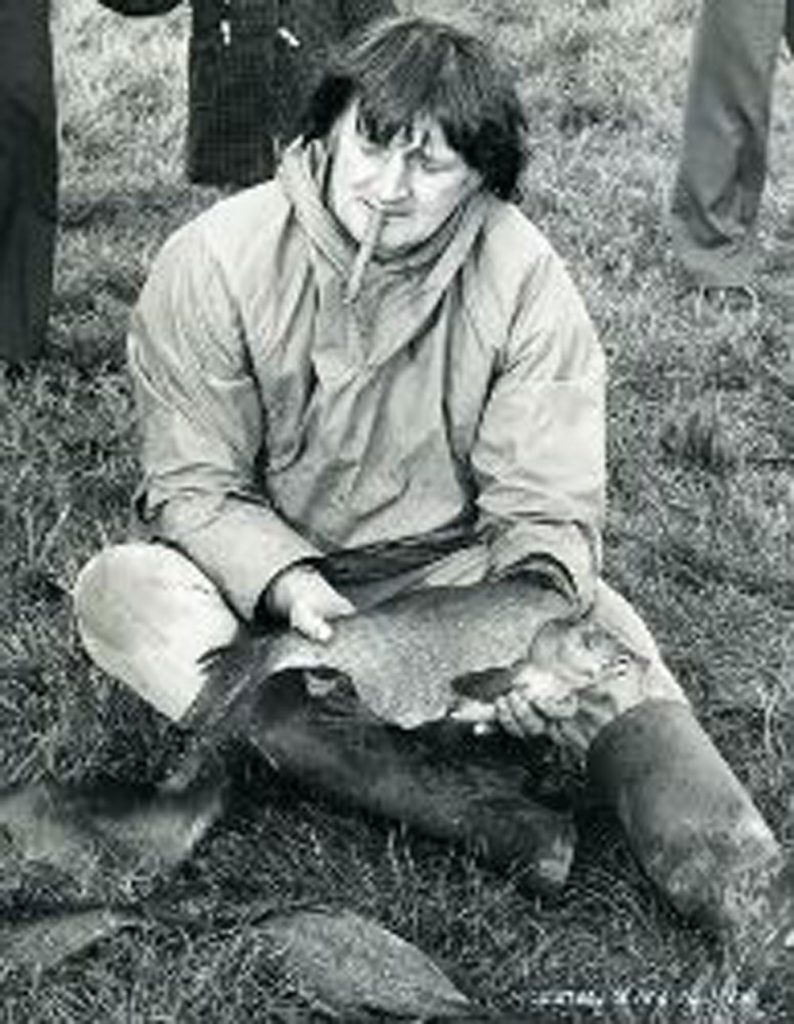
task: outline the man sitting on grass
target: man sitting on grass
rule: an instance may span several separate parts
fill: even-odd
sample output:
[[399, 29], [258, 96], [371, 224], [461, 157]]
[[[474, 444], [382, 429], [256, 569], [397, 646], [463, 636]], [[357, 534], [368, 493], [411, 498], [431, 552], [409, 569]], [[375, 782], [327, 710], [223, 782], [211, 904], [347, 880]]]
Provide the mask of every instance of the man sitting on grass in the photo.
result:
[[[85, 646], [100, 666], [131, 686], [172, 720], [193, 723], [208, 700], [203, 655], [274, 616], [322, 646], [345, 617], [411, 589], [487, 586], [508, 575], [541, 577], [567, 601], [572, 624], [554, 642], [573, 651], [567, 675], [528, 667], [483, 715], [521, 737], [550, 731], [584, 748], [593, 784], [612, 802], [644, 867], [679, 907], [704, 917], [734, 941], [776, 935], [781, 900], [781, 849], [748, 796], [703, 732], [637, 613], [599, 578], [604, 492], [604, 357], [577, 291], [549, 243], [510, 200], [524, 163], [524, 120], [511, 75], [479, 41], [443, 23], [410, 17], [381, 22], [345, 46], [329, 65], [309, 104], [304, 136], [286, 152], [276, 180], [224, 200], [177, 232], [156, 259], [133, 319], [128, 351], [142, 433], [143, 478], [135, 508], [147, 541], [111, 547], [88, 563], [76, 584], [76, 609]], [[321, 570], [326, 556], [380, 543], [412, 552], [410, 569], [385, 566], [381, 577], [334, 587]], [[629, 670], [581, 681], [573, 636], [584, 650], [593, 629], [629, 649]], [[249, 733], [268, 724], [248, 721]]]

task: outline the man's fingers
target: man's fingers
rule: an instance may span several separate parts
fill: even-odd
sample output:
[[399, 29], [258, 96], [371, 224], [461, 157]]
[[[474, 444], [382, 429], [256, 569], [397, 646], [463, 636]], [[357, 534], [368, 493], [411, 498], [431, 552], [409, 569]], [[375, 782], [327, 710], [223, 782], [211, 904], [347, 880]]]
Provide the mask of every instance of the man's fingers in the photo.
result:
[[509, 703], [501, 701], [496, 705], [496, 720], [503, 729], [511, 735], [518, 738], [524, 738], [526, 733], [521, 723], [518, 719]]
[[474, 699], [462, 698], [454, 707], [448, 716], [453, 720], [468, 723], [473, 725], [493, 723], [496, 718], [496, 710], [493, 703], [480, 701]]
[[332, 595], [325, 610], [326, 615], [330, 618], [339, 618], [349, 616], [355, 614], [356, 609], [352, 602], [337, 592], [332, 591]]
[[484, 702], [473, 699], [462, 699], [449, 714], [451, 719], [469, 724], [478, 732], [491, 731], [496, 724], [512, 735], [521, 738], [543, 735], [549, 731], [549, 722], [533, 705], [531, 697], [519, 689], [504, 695], [493, 702]]
[[[268, 593], [268, 603], [270, 610], [288, 620], [292, 627], [313, 638], [330, 638], [327, 628], [327, 620], [352, 615], [356, 609], [349, 599], [338, 593], [315, 569], [299, 564], [285, 570], [271, 583]], [[325, 622], [325, 627], [318, 626], [317, 619]]]
[[536, 737], [547, 732], [548, 724], [542, 715], [537, 712], [529, 699], [517, 689], [498, 699], [495, 704], [496, 715], [499, 722], [506, 731], [518, 737], [531, 736]]
[[308, 638], [321, 643], [327, 643], [332, 638], [333, 632], [331, 627], [325, 619], [310, 608], [303, 604], [297, 604], [293, 607], [290, 619], [290, 626]]
[[586, 732], [576, 725], [576, 721], [562, 719], [550, 725], [549, 734], [556, 743], [578, 750], [584, 753], [589, 745], [589, 738]]

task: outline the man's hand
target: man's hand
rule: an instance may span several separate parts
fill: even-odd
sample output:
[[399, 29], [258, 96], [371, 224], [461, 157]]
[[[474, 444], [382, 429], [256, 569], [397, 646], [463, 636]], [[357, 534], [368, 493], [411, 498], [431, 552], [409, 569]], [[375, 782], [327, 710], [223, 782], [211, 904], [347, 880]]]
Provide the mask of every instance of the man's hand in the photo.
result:
[[470, 698], [463, 699], [450, 716], [456, 720], [471, 723], [476, 734], [486, 734], [499, 725], [514, 737], [527, 738], [554, 733], [555, 726], [576, 714], [577, 706], [575, 699], [550, 672], [527, 665], [517, 673], [509, 690], [491, 701], [482, 701]]
[[325, 643], [331, 639], [333, 633], [329, 621], [355, 613], [354, 605], [334, 589], [317, 570], [305, 565], [297, 565], [286, 569], [273, 580], [266, 595], [267, 605], [272, 613], [287, 620], [290, 626], [310, 639]]
[[685, 700], [681, 689], [664, 666], [589, 615], [575, 621], [551, 620], [540, 629], [533, 640], [528, 659], [514, 667], [507, 686], [489, 701], [465, 698], [452, 712], [453, 718], [470, 723], [477, 733], [488, 732], [498, 725], [514, 736], [526, 738], [545, 735], [570, 748], [585, 751], [603, 728], [635, 706], [652, 699]]

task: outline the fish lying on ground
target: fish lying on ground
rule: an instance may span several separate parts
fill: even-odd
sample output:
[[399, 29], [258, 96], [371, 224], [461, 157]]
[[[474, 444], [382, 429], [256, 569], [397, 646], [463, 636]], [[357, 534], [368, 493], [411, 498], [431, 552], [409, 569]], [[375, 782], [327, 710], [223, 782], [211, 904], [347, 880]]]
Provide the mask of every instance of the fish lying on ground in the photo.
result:
[[264, 921], [261, 931], [271, 945], [282, 971], [304, 996], [345, 1020], [354, 1020], [369, 1012], [413, 1018], [445, 1018], [471, 1009], [470, 1001], [425, 954], [416, 947], [375, 922], [349, 911], [308, 910]]
[[[376, 922], [347, 910], [334, 911], [318, 908], [270, 918], [263, 923], [261, 932], [272, 946], [273, 954], [285, 975], [316, 1008], [342, 1021], [386, 1024], [390, 1021], [441, 1022], [448, 1024], [533, 1024], [540, 1016], [530, 1013], [518, 1015], [485, 1010], [467, 997], [430, 958], [413, 945]], [[543, 1023], [549, 1024], [544, 1010]]]
[[141, 917], [130, 910], [118, 910], [110, 908], [95, 908], [91, 909], [67, 910], [31, 919], [0, 925], [0, 981], [10, 973], [22, 969], [42, 971], [53, 968], [67, 959], [116, 934], [121, 930], [140, 925]]
[[[508, 1024], [515, 1019], [478, 1008], [426, 954], [377, 922], [347, 910], [336, 911], [320, 908], [270, 915], [253, 926], [250, 937], [263, 940], [270, 959], [293, 990], [317, 1012], [345, 1022], [431, 1021], [466, 1024]], [[157, 907], [147, 908], [148, 916], [135, 909], [96, 908], [75, 910], [0, 925], [0, 984], [19, 971], [44, 972], [125, 930], [143, 927], [158, 920]], [[170, 910], [167, 918], [179, 920], [179, 911]]]
[[447, 1024], [536, 1024], [535, 1014], [516, 1015], [487, 1010], [464, 994], [438, 965], [417, 947], [377, 922], [346, 909], [336, 910], [323, 907], [308, 907], [286, 914], [270, 914], [254, 932], [264, 940], [270, 956], [284, 978], [318, 1013], [352, 1024], [383, 1024], [412, 1021], [416, 1024], [436, 1022]]
[[351, 1024], [491, 1024], [549, 1024], [547, 1008], [510, 1013], [487, 1009], [467, 997], [431, 959], [414, 945], [378, 923], [348, 910], [332, 911], [322, 908], [311, 908], [286, 915], [277, 915], [264, 922], [260, 931], [272, 949], [272, 956], [285, 976], [305, 999], [326, 1016]]
[[146, 893], [185, 860], [222, 811], [225, 780], [210, 776], [181, 791], [103, 782], [84, 787], [64, 785], [49, 779], [0, 791], [0, 893], [24, 884], [26, 877], [47, 871], [68, 899], [85, 904], [118, 902]]

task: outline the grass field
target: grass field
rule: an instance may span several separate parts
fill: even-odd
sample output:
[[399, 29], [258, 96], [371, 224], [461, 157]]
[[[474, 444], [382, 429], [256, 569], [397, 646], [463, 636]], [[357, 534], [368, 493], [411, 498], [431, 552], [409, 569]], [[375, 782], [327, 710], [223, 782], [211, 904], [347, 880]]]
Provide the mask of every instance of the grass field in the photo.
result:
[[[663, 221], [679, 138], [693, 0], [415, 0], [404, 8], [453, 17], [500, 43], [515, 61], [530, 116], [534, 152], [524, 185], [524, 207], [566, 258], [600, 331], [610, 359], [610, 510], [606, 536], [606, 576], [641, 608], [709, 731], [794, 854], [794, 519], [794, 68], [784, 60], [777, 85], [769, 180], [760, 227], [765, 287], [757, 304], [731, 310], [710, 304], [684, 285], [672, 260]], [[777, 967], [762, 986], [743, 992], [719, 969], [714, 947], [657, 899], [610, 822], [587, 815], [570, 885], [559, 899], [543, 901], [523, 891], [517, 879], [485, 870], [463, 854], [337, 812], [295, 795], [253, 762], [242, 767], [250, 783], [162, 900], [185, 911], [180, 925], [153, 917], [144, 930], [126, 933], [45, 976], [12, 980], [0, 1000], [2, 1022], [226, 1022], [300, 1020], [307, 1004], [270, 970], [250, 909], [318, 902], [370, 914], [435, 957], [463, 989], [484, 1004], [544, 1021], [779, 1022], [793, 1018], [794, 968]], [[126, 22], [87, 0], [62, 3], [55, 25], [61, 122], [61, 221], [50, 356], [38, 366], [0, 380], [0, 777], [4, 784], [52, 774], [60, 778], [158, 778], [181, 744], [173, 729], [89, 665], [76, 640], [68, 595], [78, 568], [100, 545], [123, 538], [136, 471], [133, 416], [123, 364], [127, 315], [154, 252], [173, 228], [217, 197], [212, 190], [187, 187], [182, 175], [187, 9], [159, 19]]]

